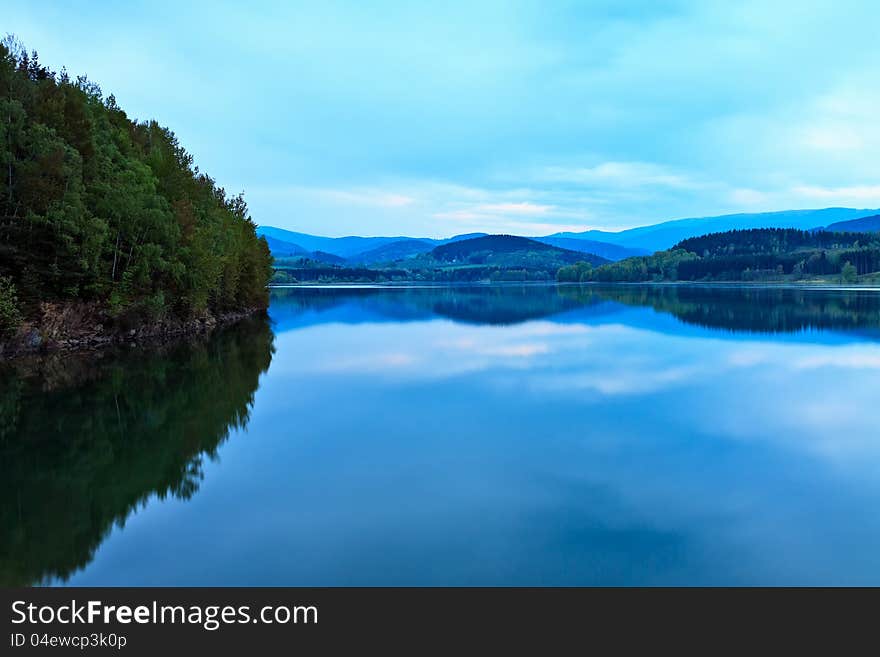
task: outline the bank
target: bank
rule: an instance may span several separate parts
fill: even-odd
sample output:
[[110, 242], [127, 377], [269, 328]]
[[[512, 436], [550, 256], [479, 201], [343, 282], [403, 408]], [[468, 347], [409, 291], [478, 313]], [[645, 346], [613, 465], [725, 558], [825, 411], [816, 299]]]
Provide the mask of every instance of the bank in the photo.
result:
[[208, 333], [218, 327], [232, 324], [245, 318], [265, 314], [266, 308], [248, 308], [219, 312], [206, 311], [198, 316], [183, 318], [168, 316], [134, 323], [131, 318], [114, 318], [96, 303], [76, 302], [41, 302], [32, 316], [24, 320], [14, 333], [0, 339], [0, 359], [9, 359], [31, 354], [100, 349], [111, 345], [154, 343], [177, 339], [184, 336]]

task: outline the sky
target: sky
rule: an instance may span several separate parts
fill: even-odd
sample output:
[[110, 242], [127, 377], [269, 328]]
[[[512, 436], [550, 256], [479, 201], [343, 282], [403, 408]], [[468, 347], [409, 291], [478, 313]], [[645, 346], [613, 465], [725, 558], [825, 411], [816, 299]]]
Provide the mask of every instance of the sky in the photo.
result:
[[880, 38], [880, 4], [872, 1], [670, 1], [406, 2], [101, 2], [36, 3], [0, 0], [0, 32], [13, 32], [50, 67], [90, 76], [135, 119], [155, 119], [173, 130], [201, 167], [230, 192], [244, 191], [256, 223], [323, 235], [400, 235], [439, 237], [478, 231], [539, 235], [568, 230], [619, 229], [683, 217], [835, 206], [880, 208]]

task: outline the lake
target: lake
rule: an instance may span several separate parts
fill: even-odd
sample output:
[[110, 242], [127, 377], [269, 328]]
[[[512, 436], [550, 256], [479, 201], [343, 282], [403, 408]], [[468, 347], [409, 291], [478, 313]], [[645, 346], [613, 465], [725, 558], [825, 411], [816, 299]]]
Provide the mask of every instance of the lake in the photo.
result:
[[372, 288], [293, 288], [273, 290], [269, 318], [246, 321], [201, 340], [23, 362], [3, 368], [0, 395], [0, 584], [143, 585], [880, 585], [880, 291], [689, 286], [532, 286]]

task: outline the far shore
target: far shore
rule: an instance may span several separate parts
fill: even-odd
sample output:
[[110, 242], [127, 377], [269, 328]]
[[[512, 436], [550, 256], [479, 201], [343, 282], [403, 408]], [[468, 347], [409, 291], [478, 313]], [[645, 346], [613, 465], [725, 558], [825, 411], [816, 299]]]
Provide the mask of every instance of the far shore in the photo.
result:
[[869, 283], [846, 283], [823, 280], [803, 281], [608, 281], [562, 282], [547, 280], [549, 281], [481, 281], [459, 282], [401, 281], [371, 282], [309, 282], [269, 285], [269, 289], [314, 288], [380, 288], [399, 287], [404, 288], [427, 287], [470, 287], [474, 286], [495, 287], [550, 286], [576, 287], [581, 286], [637, 286], [675, 287], [690, 286], [713, 287], [788, 288], [795, 289], [858, 290], [880, 291], [880, 281], [873, 281]]

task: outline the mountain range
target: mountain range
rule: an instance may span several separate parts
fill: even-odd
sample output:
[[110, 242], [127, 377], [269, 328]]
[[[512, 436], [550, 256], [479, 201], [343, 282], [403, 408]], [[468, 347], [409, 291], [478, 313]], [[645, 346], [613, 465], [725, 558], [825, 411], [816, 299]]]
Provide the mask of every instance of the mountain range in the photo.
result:
[[[589, 254], [613, 261], [666, 249], [683, 240], [711, 233], [741, 229], [773, 227], [806, 230], [821, 229], [860, 232], [880, 230], [880, 209], [825, 208], [810, 210], [792, 210], [776, 212], [734, 214], [708, 217], [680, 219], [615, 232], [598, 230], [579, 232], [562, 232], [530, 239], [565, 250]], [[274, 257], [305, 257], [328, 264], [373, 265], [399, 261], [429, 253], [437, 247], [464, 240], [485, 237], [487, 233], [471, 233], [440, 239], [399, 236], [362, 237], [352, 236], [335, 238], [319, 236], [268, 226], [259, 226], [256, 233], [265, 236]]]
[[[352, 236], [337, 238], [318, 236], [262, 225], [256, 232], [265, 237], [274, 258], [286, 258], [293, 257], [306, 258], [327, 264], [346, 264], [352, 266], [363, 265], [367, 266], [395, 262], [431, 252], [435, 248], [449, 244], [489, 236], [485, 233], [473, 233], [457, 235], [447, 239], [415, 238], [401, 236], [395, 237], [366, 237]], [[528, 238], [534, 241], [560, 249], [595, 256], [605, 260], [615, 261], [637, 255], [645, 255], [649, 253], [646, 249], [626, 247], [593, 240], [552, 236]]]
[[856, 220], [871, 215], [877, 215], [880, 211], [873, 209], [828, 208], [815, 210], [793, 210], [763, 213], [734, 214], [711, 217], [680, 219], [616, 232], [593, 230], [577, 233], [557, 233], [551, 237], [590, 239], [626, 247], [646, 249], [651, 252], [664, 250], [685, 239], [712, 233], [755, 228], [791, 228], [806, 230], [829, 227], [841, 222]]
[[836, 232], [876, 232], [880, 231], [880, 214], [850, 220], [837, 222], [826, 226], [825, 230]]

